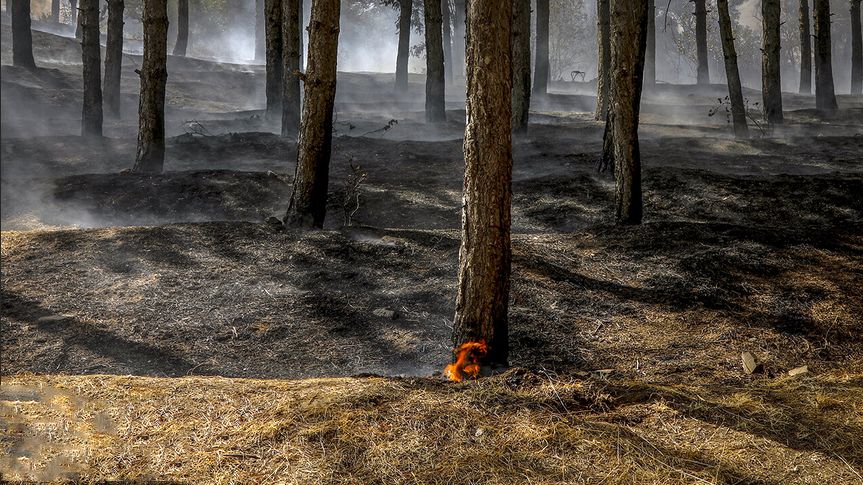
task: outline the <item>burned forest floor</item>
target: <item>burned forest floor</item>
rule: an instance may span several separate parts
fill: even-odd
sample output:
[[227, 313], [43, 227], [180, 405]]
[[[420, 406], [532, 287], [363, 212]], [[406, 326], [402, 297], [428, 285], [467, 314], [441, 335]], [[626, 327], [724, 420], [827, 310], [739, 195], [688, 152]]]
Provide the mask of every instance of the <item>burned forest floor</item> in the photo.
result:
[[[391, 74], [340, 73], [326, 229], [316, 232], [286, 230], [267, 221], [284, 215], [294, 173], [297, 143], [281, 138], [263, 111], [264, 67], [169, 57], [166, 172], [157, 176], [131, 173], [136, 143], [137, 55], [124, 56], [122, 117], [106, 121], [104, 140], [80, 138], [80, 52], [72, 39], [34, 30], [37, 73], [10, 67], [10, 27], [2, 25], [2, 282], [0, 422], [0, 472], [6, 480], [159, 480], [183, 482], [400, 483], [854, 483], [863, 477], [863, 97], [839, 96], [840, 112], [829, 120], [816, 116], [813, 97], [785, 94], [786, 125], [771, 130], [753, 125], [750, 140], [734, 140], [720, 105], [724, 85], [702, 87], [661, 84], [645, 94], [640, 127], [645, 217], [640, 227], [613, 225], [613, 177], [595, 171], [604, 126], [593, 120], [592, 83], [552, 83], [550, 95], [534, 99], [529, 133], [514, 140], [512, 293], [510, 299], [510, 369], [466, 384], [446, 382], [439, 373], [451, 357], [463, 171], [464, 87], [449, 87], [447, 124], [424, 124], [422, 76], [412, 77], [409, 94], [393, 95]], [[752, 374], [743, 369], [741, 353], [750, 352], [761, 366]]]

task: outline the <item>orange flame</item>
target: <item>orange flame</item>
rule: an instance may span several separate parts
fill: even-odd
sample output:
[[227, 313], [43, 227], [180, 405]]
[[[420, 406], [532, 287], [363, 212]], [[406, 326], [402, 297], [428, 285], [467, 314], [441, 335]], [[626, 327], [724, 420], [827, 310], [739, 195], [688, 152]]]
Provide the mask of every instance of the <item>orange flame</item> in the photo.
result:
[[486, 356], [488, 350], [485, 341], [481, 341], [475, 342], [468, 342], [464, 343], [455, 351], [456, 357], [456, 362], [445, 367], [444, 373], [451, 381], [462, 382], [466, 377], [475, 378], [479, 375], [480, 368], [479, 360]]

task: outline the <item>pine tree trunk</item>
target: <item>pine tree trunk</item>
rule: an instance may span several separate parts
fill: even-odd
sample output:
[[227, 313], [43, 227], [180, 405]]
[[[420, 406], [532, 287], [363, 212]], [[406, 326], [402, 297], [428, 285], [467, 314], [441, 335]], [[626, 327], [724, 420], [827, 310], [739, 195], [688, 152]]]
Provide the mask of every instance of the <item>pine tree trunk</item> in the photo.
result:
[[143, 26], [144, 48], [140, 77], [139, 126], [135, 165], [133, 171], [138, 172], [159, 173], [163, 172], [165, 149], [165, 119], [164, 115], [167, 74], [166, 62], [167, 58], [167, 37], [168, 21], [166, 0], [144, 0], [143, 9]]
[[609, 85], [611, 58], [610, 35], [610, 0], [597, 0], [597, 57], [598, 61], [597, 76], [597, 97], [596, 108], [594, 120], [605, 120], [608, 109]]
[[396, 90], [400, 92], [407, 92], [408, 84], [408, 68], [410, 44], [411, 23], [413, 0], [400, 0], [399, 29], [399, 37], [396, 68]]
[[441, 0], [442, 23], [443, 45], [443, 55], [445, 70], [445, 79], [447, 85], [451, 85], [453, 81], [452, 47], [452, 30], [451, 25], [449, 0]]
[[530, 0], [513, 0], [512, 41], [512, 125], [513, 133], [526, 133], [528, 128], [531, 88], [531, 69], [530, 65], [531, 57], [531, 4]]
[[781, 124], [783, 120], [781, 85], [780, 32], [780, 0], [762, 0], [763, 39], [762, 54], [762, 84], [763, 106], [768, 123], [773, 124]]
[[301, 33], [300, 28], [301, 0], [282, 0], [283, 26], [283, 50], [284, 56], [282, 106], [282, 122], [281, 133], [283, 137], [296, 139], [299, 133], [301, 106], [300, 77], [296, 74], [300, 69], [300, 41]]
[[185, 57], [187, 51], [189, 32], [189, 0], [178, 0], [178, 18], [177, 37], [173, 52], [173, 55], [178, 56]]
[[717, 0], [717, 4], [726, 75], [732, 114], [733, 127], [736, 138], [748, 138], [748, 128], [744, 100], [742, 92], [731, 20], [729, 13], [728, 0]]
[[13, 65], [19, 67], [30, 70], [35, 70], [36, 67], [33, 55], [31, 25], [31, 15], [30, 0], [8, 0], [8, 7], [11, 18], [12, 28]]
[[815, 52], [815, 72], [816, 108], [822, 115], [831, 116], [838, 108], [834, 88], [832, 69], [830, 4], [828, 0], [814, 0]]
[[466, 48], [465, 44], [466, 34], [465, 30], [466, 24], [466, 0], [454, 0], [453, 3], [453, 58], [454, 74], [457, 79], [465, 79], [465, 52]]
[[305, 75], [303, 112], [298, 145], [298, 157], [294, 187], [285, 220], [287, 227], [322, 228], [325, 220], [333, 124], [333, 113], [336, 90], [337, 64], [340, 6], [340, 0], [313, 0], [309, 29], [308, 67]]
[[265, 0], [255, 0], [255, 40], [254, 61], [259, 62], [264, 61], [266, 57], [266, 29], [265, 6]]
[[282, 100], [284, 61], [282, 53], [283, 46], [282, 31], [283, 27], [282, 14], [282, 0], [265, 0], [266, 38], [266, 118], [271, 119], [282, 119]]
[[[469, 0], [467, 55], [467, 124], [464, 140], [465, 166], [462, 240], [459, 256], [458, 289], [452, 339], [456, 347], [466, 342], [484, 341], [489, 349], [482, 363], [489, 365], [506, 365], [508, 357], [508, 303], [510, 284], [511, 253], [510, 238], [511, 210], [512, 149], [511, 130], [499, 121], [511, 118], [511, 68], [510, 53], [512, 10], [511, 2], [504, 0]], [[486, 62], [491, 57], [495, 62]]]
[[534, 94], [540, 95], [544, 95], [548, 92], [549, 74], [549, 0], [536, 0], [536, 38], [535, 57], [534, 80], [532, 89]]
[[105, 68], [103, 87], [104, 107], [107, 116], [116, 119], [121, 118], [120, 93], [123, 48], [124, 10], [124, 0], [108, 0], [108, 17]]
[[708, 57], [707, 36], [707, 15], [706, 0], [694, 0], [695, 6], [696, 28], [697, 66], [697, 84], [702, 85], [710, 84]]
[[78, 13], [77, 4], [77, 0], [69, 0], [70, 6], [71, 21], [71, 25], [76, 25], [76, 35], [77, 33], [77, 21]]
[[52, 0], [51, 11], [51, 21], [55, 23], [59, 23], [60, 11], [60, 0]]
[[427, 122], [434, 123], [441, 123], [446, 121], [445, 106], [445, 81], [442, 39], [442, 25], [441, 6], [439, 0], [424, 0], [427, 75], [426, 80], [426, 94], [425, 109]]
[[800, 75], [799, 94], [811, 94], [812, 70], [812, 56], [809, 7], [808, 0], [799, 0], [799, 34], [801, 57]]
[[100, 35], [99, 24], [99, 0], [81, 0], [82, 52], [83, 82], [83, 97], [81, 135], [89, 137], [102, 137], [103, 121], [101, 81]]
[[645, 58], [644, 77], [644, 88], [648, 90], [653, 88], [656, 83], [656, 32], [655, 19], [656, 15], [655, 6], [655, 0], [649, 0], [648, 5], [648, 17], [647, 34]]
[[851, 55], [852, 59], [851, 76], [851, 94], [863, 94], [863, 29], [861, 29], [861, 0], [851, 0], [850, 15], [851, 13]]

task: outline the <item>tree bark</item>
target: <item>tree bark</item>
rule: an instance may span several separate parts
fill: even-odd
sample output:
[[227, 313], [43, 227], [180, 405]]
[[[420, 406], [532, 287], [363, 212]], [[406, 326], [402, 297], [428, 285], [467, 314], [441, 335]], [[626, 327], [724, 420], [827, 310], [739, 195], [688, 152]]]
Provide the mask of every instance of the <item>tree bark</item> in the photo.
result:
[[83, 97], [81, 135], [89, 137], [102, 137], [103, 121], [101, 81], [101, 73], [99, 15], [99, 0], [81, 0], [82, 53], [83, 81]]
[[597, 57], [598, 61], [597, 76], [597, 97], [596, 108], [594, 120], [605, 120], [608, 109], [609, 85], [611, 58], [610, 35], [610, 0], [597, 0]]
[[453, 49], [453, 57], [454, 75], [459, 79], [465, 79], [465, 58], [466, 44], [465, 46], [466, 33], [465, 29], [466, 25], [466, 0], [453, 0], [453, 38], [454, 42]]
[[838, 108], [835, 94], [832, 69], [830, 4], [828, 0], [814, 0], [815, 52], [815, 71], [816, 109], [823, 115], [832, 115]]
[[811, 94], [812, 70], [812, 52], [811, 45], [810, 16], [808, 0], [799, 0], [799, 37], [801, 48], [801, 60], [800, 73], [799, 94]]
[[109, 117], [116, 119], [121, 117], [120, 94], [123, 47], [124, 11], [124, 0], [108, 0], [108, 16], [105, 69], [103, 89], [104, 105], [106, 113]]
[[510, 54], [512, 11], [511, 2], [504, 0], [471, 0], [469, 4], [467, 52], [467, 123], [464, 140], [465, 166], [462, 240], [459, 255], [458, 290], [452, 340], [457, 348], [463, 343], [483, 341], [489, 346], [482, 363], [489, 365], [506, 365], [508, 357], [508, 303], [510, 284], [511, 253], [510, 238], [511, 210], [512, 149], [511, 129], [499, 121], [511, 118], [511, 67]]
[[139, 126], [135, 165], [133, 171], [138, 172], [159, 173], [163, 171], [165, 150], [165, 119], [164, 114], [167, 73], [166, 63], [167, 57], [167, 35], [168, 21], [166, 0], [144, 0], [143, 11], [143, 26], [144, 48], [140, 77]]
[[449, 0], [441, 0], [442, 23], [443, 45], [443, 55], [445, 71], [445, 80], [447, 85], [451, 85], [453, 81], [452, 47], [452, 32]]
[[309, 29], [308, 65], [305, 76], [303, 113], [298, 144], [298, 157], [294, 187], [284, 223], [289, 227], [323, 228], [326, 211], [329, 166], [331, 153], [333, 113], [336, 89], [338, 42], [339, 30], [340, 0], [313, 0]]
[[282, 122], [281, 133], [283, 137], [296, 139], [299, 133], [301, 106], [300, 77], [296, 74], [300, 69], [300, 41], [301, 33], [300, 26], [301, 0], [282, 0], [283, 26], [283, 48], [284, 58], [282, 100]]
[[255, 42], [254, 61], [259, 62], [264, 61], [266, 57], [266, 29], [265, 6], [265, 0], [255, 0]]
[[531, 88], [531, 68], [530, 64], [531, 58], [531, 4], [530, 0], [512, 0], [513, 15], [512, 26], [512, 133], [526, 133], [528, 128]]
[[399, 36], [396, 67], [396, 90], [400, 92], [407, 92], [408, 84], [408, 68], [410, 45], [411, 23], [413, 0], [400, 0], [399, 29]]
[[19, 67], [30, 70], [36, 69], [33, 53], [32, 44], [31, 21], [31, 13], [30, 0], [8, 0], [8, 6], [12, 25], [13, 65]]
[[189, 32], [189, 0], [178, 0], [178, 18], [177, 37], [173, 52], [173, 55], [178, 56], [185, 57], [187, 51]]
[[718, 15], [724, 56], [724, 61], [731, 108], [734, 133], [737, 138], [748, 138], [748, 128], [745, 107], [740, 78], [731, 20], [729, 12], [728, 0], [717, 0]]
[[781, 85], [780, 32], [780, 0], [762, 0], [763, 43], [762, 50], [762, 84], [763, 106], [768, 123], [773, 124], [781, 124], [783, 120]]
[[648, 5], [648, 15], [647, 34], [645, 58], [644, 77], [644, 89], [652, 89], [656, 83], [656, 32], [655, 19], [656, 15], [655, 6], [655, 0], [649, 0]]
[[445, 81], [442, 39], [442, 25], [441, 6], [439, 0], [424, 0], [425, 27], [426, 55], [427, 70], [425, 110], [427, 123], [441, 123], [446, 121], [445, 106]]
[[851, 0], [850, 15], [851, 13], [851, 55], [852, 59], [851, 76], [851, 94], [863, 94], [863, 29], [861, 29], [861, 0]]
[[51, 21], [55, 23], [59, 23], [60, 9], [60, 0], [52, 0], [51, 9]]
[[282, 16], [282, 0], [265, 0], [266, 38], [266, 115], [268, 119], [282, 119], [282, 105], [283, 75], [284, 67], [282, 31], [283, 27]]
[[708, 57], [707, 36], [707, 15], [706, 0], [694, 0], [695, 6], [696, 28], [697, 66], [697, 84], [702, 85], [710, 84]]
[[536, 0], [536, 36], [535, 59], [533, 93], [541, 96], [547, 93], [548, 89], [549, 77], [549, 0]]

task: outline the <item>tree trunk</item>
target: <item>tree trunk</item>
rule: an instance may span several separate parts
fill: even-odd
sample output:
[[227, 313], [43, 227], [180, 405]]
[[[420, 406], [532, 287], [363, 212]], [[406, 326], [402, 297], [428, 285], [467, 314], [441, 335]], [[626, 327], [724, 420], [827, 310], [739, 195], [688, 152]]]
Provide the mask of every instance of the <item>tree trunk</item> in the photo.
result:
[[51, 21], [55, 23], [59, 23], [60, 11], [60, 0], [52, 0], [51, 9]]
[[77, 0], [69, 0], [70, 5], [71, 23], [72, 25], [76, 25], [76, 36], [77, 34], [77, 21], [78, 13], [77, 4]]
[[166, 63], [167, 57], [167, 35], [168, 21], [166, 0], [144, 0], [143, 9], [143, 26], [144, 48], [140, 77], [139, 127], [135, 165], [133, 171], [140, 172], [159, 173], [163, 172], [165, 149], [165, 121], [164, 114], [167, 73]]
[[696, 28], [697, 63], [697, 84], [702, 85], [710, 84], [709, 72], [707, 38], [707, 15], [706, 0], [694, 0], [695, 6]]
[[178, 18], [177, 37], [173, 52], [173, 55], [185, 57], [187, 51], [189, 32], [189, 0], [178, 0]]
[[830, 4], [828, 0], [814, 0], [815, 53], [815, 72], [816, 108], [823, 115], [832, 115], [838, 108], [834, 88], [832, 69]]
[[610, 35], [610, 0], [597, 0], [597, 57], [598, 61], [597, 76], [597, 100], [596, 105], [595, 120], [605, 120], [608, 109], [609, 85], [611, 58]]
[[512, 43], [512, 127], [513, 133], [525, 133], [528, 128], [531, 87], [531, 45], [531, 4], [530, 0], [513, 0]]
[[396, 69], [396, 90], [400, 92], [407, 92], [408, 84], [408, 68], [410, 44], [411, 23], [413, 0], [400, 0], [399, 29], [399, 36]]
[[783, 122], [781, 83], [780, 71], [781, 69], [780, 48], [780, 0], [762, 0], [763, 43], [762, 50], [762, 91], [764, 112], [769, 124], [779, 124]]
[[452, 47], [452, 29], [451, 25], [449, 0], [441, 0], [443, 47], [443, 55], [445, 70], [445, 79], [447, 85], [451, 85], [453, 81]]
[[124, 11], [124, 0], [108, 0], [108, 14], [107, 37], [103, 91], [105, 111], [109, 117], [116, 119], [121, 118], [120, 103], [120, 93], [123, 47]]
[[31, 16], [30, 0], [9, 0], [8, 6], [12, 25], [13, 65], [19, 67], [30, 70], [36, 70], [32, 47]]
[[656, 83], [656, 32], [655, 19], [656, 15], [655, 6], [655, 0], [649, 0], [648, 5], [648, 15], [647, 34], [645, 58], [644, 77], [644, 89], [652, 89]]
[[453, 0], [453, 38], [454, 42], [453, 49], [453, 58], [454, 74], [459, 79], [465, 79], [465, 52], [466, 48], [465, 44], [466, 10], [466, 0]]
[[336, 89], [340, 4], [340, 0], [313, 0], [309, 29], [308, 66], [305, 76], [305, 92], [298, 146], [298, 156], [294, 187], [285, 220], [287, 227], [323, 228], [326, 211], [329, 166], [331, 153], [333, 113]]
[[441, 6], [439, 0], [424, 0], [427, 75], [426, 80], [426, 96], [425, 109], [427, 122], [434, 123], [441, 123], [446, 121], [445, 106], [445, 81], [442, 39], [442, 25]]
[[89, 137], [101, 137], [103, 124], [101, 80], [101, 73], [99, 15], [99, 0], [81, 0], [82, 54], [83, 80], [83, 97], [81, 135]]
[[801, 58], [800, 75], [799, 94], [811, 94], [812, 70], [812, 55], [811, 44], [810, 17], [808, 0], [800, 0], [799, 5], [799, 36], [801, 48]]
[[283, 137], [296, 139], [299, 133], [301, 106], [300, 77], [296, 74], [300, 69], [300, 41], [301, 33], [300, 26], [301, 0], [282, 0], [283, 28], [283, 48], [284, 58], [282, 102], [282, 122], [281, 133]]
[[282, 31], [282, 0], [265, 0], [266, 36], [266, 115], [268, 119], [282, 119], [282, 100], [284, 59], [282, 53], [283, 46]]
[[264, 61], [266, 56], [266, 30], [265, 7], [265, 0], [255, 0], [255, 42], [254, 61], [259, 62]]
[[512, 149], [511, 129], [499, 120], [511, 119], [511, 66], [510, 53], [512, 10], [511, 2], [504, 0], [471, 0], [469, 4], [467, 52], [467, 123], [464, 139], [465, 168], [462, 234], [459, 256], [458, 290], [452, 340], [457, 348], [467, 342], [485, 342], [488, 348], [482, 363], [490, 365], [506, 365], [508, 357], [508, 301], [510, 285], [511, 252], [510, 239], [511, 209]]
[[717, 0], [717, 4], [721, 37], [724, 56], [724, 61], [731, 108], [734, 133], [737, 138], [748, 138], [748, 128], [744, 100], [742, 92], [731, 20], [729, 13], [728, 0]]
[[547, 94], [549, 78], [549, 0], [536, 0], [536, 36], [535, 59], [533, 93], [539, 95]]
[[861, 0], [851, 0], [851, 6], [850, 10], [851, 18], [851, 55], [852, 59], [851, 76], [851, 94], [863, 94], [863, 29], [861, 29]]

